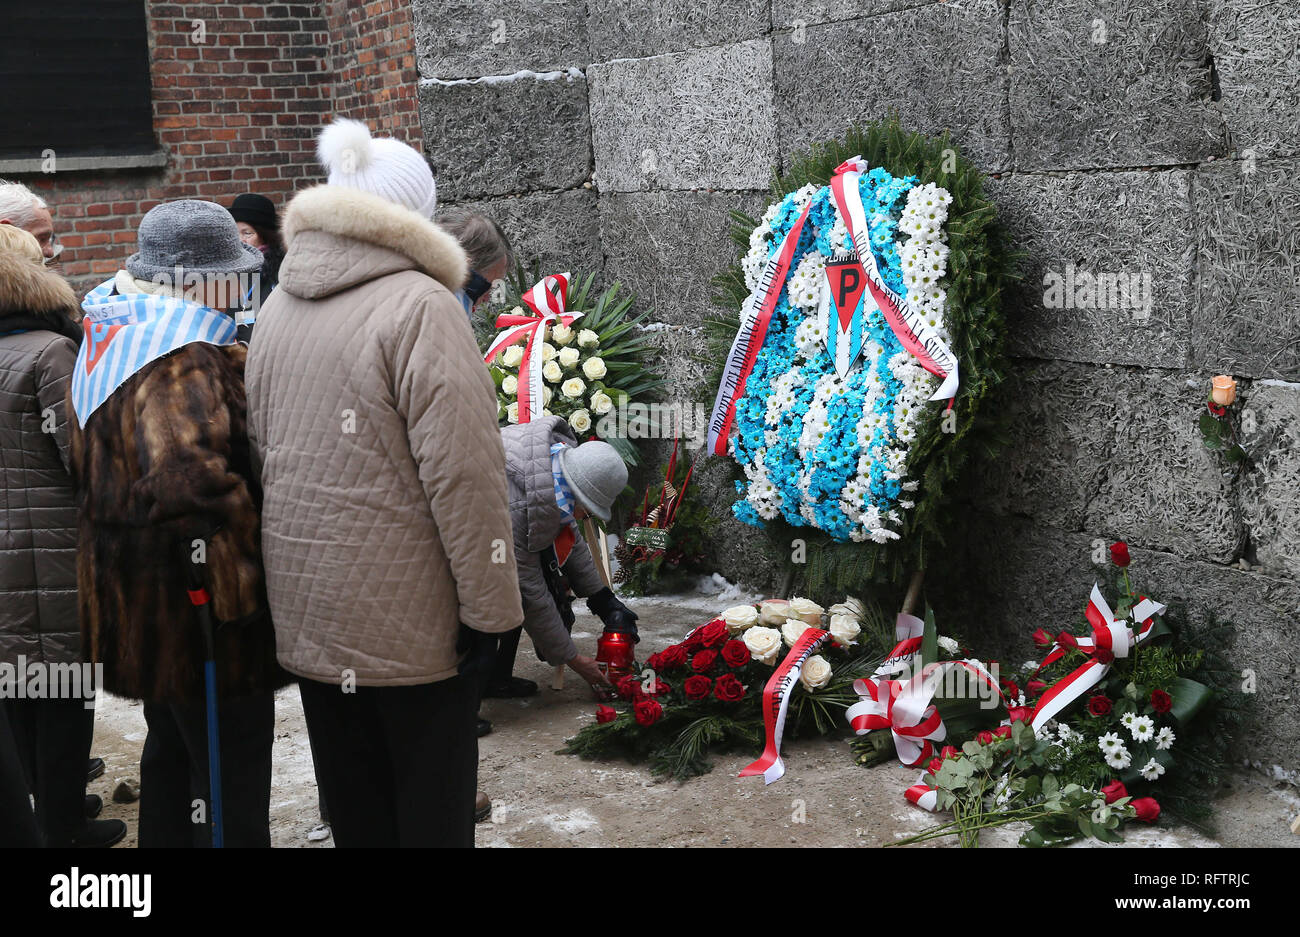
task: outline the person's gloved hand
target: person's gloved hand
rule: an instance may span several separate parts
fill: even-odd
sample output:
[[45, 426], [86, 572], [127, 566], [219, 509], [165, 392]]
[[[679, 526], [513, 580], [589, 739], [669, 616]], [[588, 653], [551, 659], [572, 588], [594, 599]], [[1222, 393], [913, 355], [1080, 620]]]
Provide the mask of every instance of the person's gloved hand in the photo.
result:
[[587, 604], [590, 611], [601, 619], [607, 632], [629, 634], [635, 643], [640, 641], [636, 622], [639, 617], [620, 601], [609, 588], [604, 588], [587, 599]]
[[467, 678], [480, 696], [486, 687], [492, 673], [498, 651], [500, 639], [499, 635], [480, 632], [466, 626], [462, 623], [459, 628], [457, 644], [457, 653], [464, 655], [458, 669], [460, 674]]

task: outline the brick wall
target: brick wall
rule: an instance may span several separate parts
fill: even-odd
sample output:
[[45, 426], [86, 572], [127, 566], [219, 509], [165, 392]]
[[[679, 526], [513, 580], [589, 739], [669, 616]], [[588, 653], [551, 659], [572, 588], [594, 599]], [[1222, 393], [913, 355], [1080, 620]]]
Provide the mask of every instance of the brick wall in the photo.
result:
[[393, 0], [362, 3], [333, 0], [321, 3], [147, 3], [155, 136], [169, 157], [165, 169], [35, 174], [19, 178], [50, 203], [63, 247], [62, 272], [79, 288], [87, 288], [116, 270], [135, 248], [135, 231], [143, 214], [160, 201], [200, 197], [226, 205], [241, 192], [259, 192], [282, 206], [294, 189], [322, 180], [314, 154], [314, 136], [335, 113], [363, 119], [378, 131], [418, 145], [419, 133], [410, 17], [407, 4]]

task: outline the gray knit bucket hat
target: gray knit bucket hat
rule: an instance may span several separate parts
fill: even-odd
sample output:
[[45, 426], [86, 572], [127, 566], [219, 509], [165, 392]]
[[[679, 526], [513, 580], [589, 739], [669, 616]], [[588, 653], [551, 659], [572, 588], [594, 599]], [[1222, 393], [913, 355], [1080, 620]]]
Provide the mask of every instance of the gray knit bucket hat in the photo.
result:
[[560, 467], [579, 504], [604, 522], [609, 523], [612, 505], [627, 483], [628, 473], [626, 465], [613, 447], [606, 442], [591, 441], [574, 448], [564, 448], [560, 454]]
[[153, 280], [157, 274], [172, 275], [178, 266], [186, 274], [244, 274], [259, 270], [262, 264], [262, 253], [240, 241], [237, 224], [227, 210], [216, 203], [199, 200], [180, 200], [157, 205], [145, 215], [138, 229], [138, 251], [127, 260], [126, 269], [131, 276], [141, 280]]

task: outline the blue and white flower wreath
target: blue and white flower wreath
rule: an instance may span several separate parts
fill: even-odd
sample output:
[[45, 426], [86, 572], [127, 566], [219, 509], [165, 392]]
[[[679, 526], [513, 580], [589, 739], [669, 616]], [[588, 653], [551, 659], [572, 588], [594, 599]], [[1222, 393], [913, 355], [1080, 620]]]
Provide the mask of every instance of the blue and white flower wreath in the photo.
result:
[[[908, 459], [924, 404], [933, 396], [939, 381], [906, 350], [874, 304], [866, 300], [861, 333], [862, 363], [841, 378], [827, 349], [827, 335], [816, 314], [825, 288], [826, 262], [854, 247], [829, 186], [809, 184], [771, 205], [750, 237], [750, 248], [742, 262], [747, 288], [755, 292], [768, 260], [810, 201], [809, 214], [756, 361], [736, 404], [731, 453], [742, 466], [747, 480], [735, 482], [741, 498], [732, 508], [739, 520], [760, 527], [779, 516], [795, 527], [812, 526], [841, 541], [885, 543], [900, 537], [904, 512], [914, 507], [918, 480], [908, 478]], [[875, 168], [857, 177], [873, 252], [882, 280], [911, 304], [940, 339], [950, 341], [945, 319], [944, 277], [949, 256], [944, 225], [952, 198], [945, 189]]]

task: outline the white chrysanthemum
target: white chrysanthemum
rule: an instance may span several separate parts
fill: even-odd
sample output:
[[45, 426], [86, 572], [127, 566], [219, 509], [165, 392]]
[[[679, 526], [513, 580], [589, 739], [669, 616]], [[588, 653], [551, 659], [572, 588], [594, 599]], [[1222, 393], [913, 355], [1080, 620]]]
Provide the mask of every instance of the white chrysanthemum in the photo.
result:
[[1149, 782], [1154, 782], [1165, 773], [1165, 767], [1153, 758], [1141, 769], [1141, 776]]
[[1114, 769], [1123, 769], [1128, 768], [1131, 764], [1131, 754], [1122, 746], [1117, 750], [1109, 752], [1105, 755], [1105, 760], [1108, 766]]
[[1145, 715], [1135, 718], [1129, 728], [1134, 740], [1138, 742], [1145, 742], [1151, 739], [1154, 735], [1154, 722], [1150, 717]]
[[1102, 752], [1108, 754], [1124, 748], [1122, 739], [1116, 733], [1110, 732], [1101, 736], [1098, 740], [1098, 745]]
[[951, 637], [941, 636], [937, 638], [937, 643], [940, 648], [950, 655], [954, 656], [958, 654], [959, 650], [959, 646], [957, 641]]
[[1135, 712], [1127, 712], [1122, 716], [1120, 720], [1123, 726], [1131, 731], [1134, 722], [1137, 717]]
[[1167, 727], [1161, 728], [1156, 736], [1156, 746], [1157, 750], [1167, 750], [1172, 747], [1176, 739], [1175, 734], [1171, 728]]

